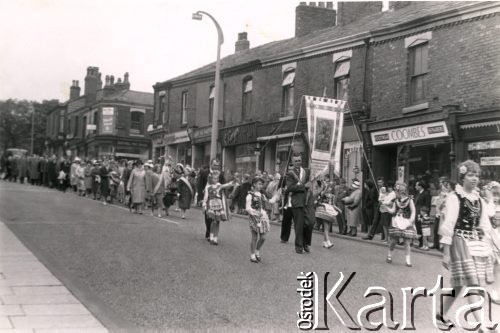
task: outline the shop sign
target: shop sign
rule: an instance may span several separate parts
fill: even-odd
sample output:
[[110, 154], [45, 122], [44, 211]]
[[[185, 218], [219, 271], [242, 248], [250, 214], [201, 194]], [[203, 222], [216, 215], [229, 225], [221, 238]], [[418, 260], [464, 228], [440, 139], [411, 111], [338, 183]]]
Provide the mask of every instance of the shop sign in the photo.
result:
[[94, 124], [86, 124], [86, 130], [96, 130], [97, 128], [98, 127]]
[[371, 133], [371, 136], [373, 145], [380, 145], [413, 141], [417, 141], [448, 136], [448, 130], [445, 122], [443, 121], [431, 123], [416, 125], [374, 132]]
[[164, 140], [165, 144], [169, 145], [174, 144], [189, 142], [190, 141], [189, 136], [187, 130], [183, 130], [185, 131], [180, 131], [173, 133], [172, 133], [165, 135]]
[[480, 165], [483, 166], [499, 166], [500, 164], [500, 156], [493, 156], [489, 157], [481, 157], [480, 161]]
[[101, 133], [104, 134], [113, 134], [114, 124], [114, 108], [112, 107], [103, 107], [102, 110], [102, 129]]
[[493, 149], [500, 149], [500, 140], [495, 140], [493, 141], [486, 141], [469, 143], [468, 146], [468, 151], [484, 150]]
[[198, 128], [194, 129], [193, 136], [193, 143], [199, 143], [212, 141], [211, 140], [212, 126], [207, 126], [209, 127]]
[[239, 126], [221, 129], [220, 134], [221, 142], [222, 146], [227, 146], [238, 145], [248, 143], [255, 142], [257, 138], [257, 122], [246, 124]]

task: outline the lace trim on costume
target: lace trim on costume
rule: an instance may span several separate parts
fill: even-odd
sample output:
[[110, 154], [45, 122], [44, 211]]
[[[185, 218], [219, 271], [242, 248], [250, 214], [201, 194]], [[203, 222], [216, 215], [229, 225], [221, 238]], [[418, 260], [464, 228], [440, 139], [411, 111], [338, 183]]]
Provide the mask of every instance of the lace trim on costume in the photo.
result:
[[472, 202], [479, 200], [479, 193], [475, 190], [469, 193], [470, 192], [465, 192], [462, 186], [457, 184], [454, 191], [462, 197]]
[[408, 197], [407, 197], [403, 199], [397, 199], [396, 202], [397, 207], [402, 209], [407, 207], [408, 206], [410, 202], [410, 198]]

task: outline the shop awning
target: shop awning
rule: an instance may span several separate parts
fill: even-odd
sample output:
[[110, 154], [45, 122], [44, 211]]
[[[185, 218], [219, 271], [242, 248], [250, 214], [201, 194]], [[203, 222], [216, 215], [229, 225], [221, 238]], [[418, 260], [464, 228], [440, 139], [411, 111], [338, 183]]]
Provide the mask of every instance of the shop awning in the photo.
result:
[[291, 133], [287, 133], [274, 135], [269, 136], [259, 137], [258, 136], [257, 141], [265, 141], [276, 140], [285, 138], [289, 138], [294, 136], [297, 137], [301, 135], [303, 133], [299, 132], [298, 132]]
[[484, 127], [495, 126], [500, 125], [500, 120], [496, 120], [498, 121], [491, 121], [487, 122], [475, 123], [460, 125], [460, 129], [465, 129], [480, 128]]

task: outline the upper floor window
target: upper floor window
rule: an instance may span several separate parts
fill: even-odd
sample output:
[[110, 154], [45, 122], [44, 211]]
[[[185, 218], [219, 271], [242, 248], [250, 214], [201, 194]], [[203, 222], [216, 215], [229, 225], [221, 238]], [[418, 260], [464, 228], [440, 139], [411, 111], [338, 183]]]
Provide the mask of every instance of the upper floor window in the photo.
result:
[[252, 109], [252, 96], [253, 82], [252, 78], [247, 78], [247, 79], [243, 81], [243, 85], [242, 106], [242, 120], [244, 120], [248, 118], [251, 113]]
[[215, 91], [215, 87], [213, 86], [210, 87], [209, 96], [209, 108], [208, 113], [209, 123], [212, 123], [213, 114], [214, 106]]
[[343, 100], [347, 100], [348, 96], [349, 79], [350, 65], [350, 59], [346, 60], [340, 61], [335, 62], [334, 85], [334, 89], [335, 99]]
[[162, 125], [165, 121], [164, 117], [165, 109], [165, 95], [161, 95], [159, 96], [158, 119], [158, 123]]
[[292, 116], [293, 118], [294, 112], [294, 88], [295, 70], [290, 70], [284, 72], [282, 84], [283, 89], [282, 104], [282, 110], [281, 117], [285, 117]]
[[183, 125], [187, 124], [187, 114], [188, 92], [183, 92], [182, 95], [181, 114], [181, 124]]
[[427, 84], [428, 62], [428, 43], [424, 43], [413, 47], [409, 48], [410, 72], [410, 104], [412, 105], [421, 103], [426, 102], [427, 96]]
[[130, 133], [139, 134], [143, 134], [144, 124], [144, 113], [140, 111], [131, 111], [131, 114]]

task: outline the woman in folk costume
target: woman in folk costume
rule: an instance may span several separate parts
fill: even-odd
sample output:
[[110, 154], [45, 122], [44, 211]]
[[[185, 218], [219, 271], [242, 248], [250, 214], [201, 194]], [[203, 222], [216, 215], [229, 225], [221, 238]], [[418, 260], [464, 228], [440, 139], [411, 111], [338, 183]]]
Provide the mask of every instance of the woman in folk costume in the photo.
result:
[[186, 215], [186, 211], [190, 208], [194, 195], [194, 186], [189, 180], [186, 174], [185, 175], [186, 170], [182, 164], [178, 163], [174, 171], [177, 175], [178, 181], [177, 179], [179, 197], [178, 200], [178, 206], [181, 211], [181, 218], [185, 219]]
[[220, 174], [220, 170], [213, 170], [209, 175], [207, 185], [204, 192], [204, 200], [203, 198], [202, 206], [205, 212], [205, 219], [208, 236], [207, 240], [213, 245], [218, 245], [219, 225], [220, 221], [227, 221], [229, 218], [229, 213], [226, 198], [223, 190], [231, 185], [230, 183], [223, 185], [219, 182]]
[[145, 178], [145, 171], [141, 160], [137, 160], [134, 168], [131, 173], [127, 186], [127, 190], [131, 193], [131, 198], [132, 202], [131, 209], [133, 208], [135, 213], [142, 214], [143, 205], [145, 200], [146, 193]]
[[[468, 160], [458, 166], [460, 184], [456, 185], [455, 192], [449, 194], [446, 199], [444, 220], [441, 224], [439, 232], [442, 237], [440, 241], [443, 246], [443, 266], [451, 272], [451, 284], [456, 295], [461, 295], [463, 288], [472, 287], [483, 287], [493, 282], [493, 264], [491, 247], [487, 237], [491, 232], [492, 227], [487, 212], [487, 205], [475, 189], [479, 182], [480, 168], [476, 162]], [[456, 297], [448, 297], [444, 299], [443, 310], [443, 316], [438, 315], [438, 319], [445, 325], [449, 327], [453, 323], [445, 317]], [[469, 305], [481, 300], [478, 294], [467, 297]], [[481, 322], [476, 310], [473, 314], [477, 322]], [[484, 328], [484, 322], [480, 328]]]
[[409, 197], [408, 192], [407, 185], [403, 183], [396, 183], [396, 199], [394, 204], [387, 207], [387, 212], [393, 215], [389, 231], [390, 238], [389, 243], [389, 250], [386, 262], [388, 263], [392, 263], [392, 253], [400, 238], [404, 239], [406, 267], [412, 267], [411, 260], [411, 249], [410, 245], [412, 241], [418, 237], [416, 232], [415, 223], [416, 212], [413, 200]]
[[357, 234], [357, 227], [362, 218], [362, 208], [361, 206], [362, 194], [360, 186], [360, 183], [358, 179], [353, 179], [351, 187], [352, 191], [349, 196], [345, 197], [342, 201], [343, 201], [346, 207], [346, 212], [347, 226], [350, 227], [349, 236], [355, 237]]

